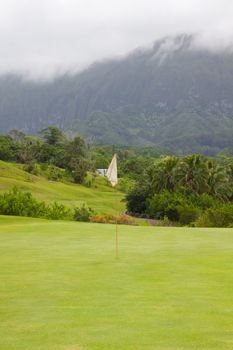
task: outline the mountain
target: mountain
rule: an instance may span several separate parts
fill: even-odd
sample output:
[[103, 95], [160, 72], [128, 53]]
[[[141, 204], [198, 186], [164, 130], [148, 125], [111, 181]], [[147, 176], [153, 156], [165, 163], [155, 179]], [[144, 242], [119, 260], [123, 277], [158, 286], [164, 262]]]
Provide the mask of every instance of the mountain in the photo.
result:
[[176, 153], [200, 152], [208, 154], [215, 154], [224, 149], [233, 150], [233, 54], [232, 50], [218, 51], [214, 52], [203, 48], [195, 48], [193, 36], [181, 35], [173, 38], [168, 37], [154, 43], [153, 47], [135, 51], [124, 58], [106, 61], [94, 64], [83, 72], [73, 75], [66, 74], [51, 81], [43, 82], [29, 81], [14, 75], [0, 76], [0, 131], [4, 132], [10, 129], [15, 128], [34, 133], [41, 128], [51, 124], [56, 125], [64, 130], [76, 131], [98, 142], [164, 147]]

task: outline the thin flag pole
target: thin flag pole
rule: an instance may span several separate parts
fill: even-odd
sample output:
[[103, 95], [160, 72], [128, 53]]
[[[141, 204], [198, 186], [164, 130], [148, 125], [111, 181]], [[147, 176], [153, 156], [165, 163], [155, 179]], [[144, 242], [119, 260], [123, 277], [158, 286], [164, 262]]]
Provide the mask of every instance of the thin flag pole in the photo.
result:
[[[117, 156], [115, 153], [108, 168], [106, 175], [108, 179], [111, 183], [112, 187], [115, 187], [118, 182], [117, 169]], [[115, 229], [115, 258], [118, 259], [119, 257], [119, 246], [118, 227], [118, 223], [117, 218], [116, 216]], [[117, 208], [117, 205], [116, 206]]]
[[118, 234], [118, 226], [117, 217], [116, 219], [116, 228], [115, 243], [115, 258], [118, 259], [119, 257], [119, 249]]

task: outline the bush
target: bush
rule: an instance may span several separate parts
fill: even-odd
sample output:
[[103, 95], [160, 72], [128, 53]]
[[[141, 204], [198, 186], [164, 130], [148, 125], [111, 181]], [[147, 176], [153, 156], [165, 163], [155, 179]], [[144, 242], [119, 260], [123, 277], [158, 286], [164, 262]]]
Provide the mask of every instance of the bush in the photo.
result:
[[102, 214], [98, 214], [93, 216], [92, 216], [90, 220], [91, 222], [100, 223], [106, 223], [115, 224], [115, 223], [127, 225], [136, 225], [136, 222], [134, 218], [125, 214], [117, 215]]
[[94, 211], [93, 209], [89, 207], [84, 204], [80, 207], [76, 207], [74, 208], [74, 212], [73, 219], [76, 221], [89, 222], [91, 217], [92, 216], [94, 215]]
[[217, 201], [215, 198], [206, 193], [203, 193], [203, 194], [190, 197], [191, 200], [195, 207], [197, 207], [204, 210], [212, 207], [216, 206], [218, 202]]
[[201, 227], [229, 227], [233, 225], [233, 204], [224, 204], [224, 205], [214, 208], [210, 208], [205, 211], [196, 221], [196, 226]]
[[55, 203], [48, 205], [44, 202], [36, 200], [30, 192], [25, 192], [21, 191], [15, 187], [8, 192], [0, 196], [0, 214], [5, 215], [23, 216], [30, 217], [34, 217], [52, 219], [65, 219], [71, 216], [70, 209], [66, 208], [65, 206], [61, 204]]
[[149, 196], [149, 194], [148, 189], [142, 186], [137, 185], [137, 186], [130, 191], [128, 193], [126, 196], [127, 207], [127, 211], [130, 213], [137, 214], [145, 214], [145, 213], [147, 209], [147, 200]]
[[183, 206], [179, 205], [178, 207], [177, 205], [177, 209], [179, 217], [179, 221], [182, 225], [186, 225], [190, 224], [195, 221], [198, 217], [200, 213], [200, 210], [197, 208], [189, 205], [185, 205]]
[[54, 202], [47, 207], [46, 214], [46, 218], [54, 220], [69, 219], [72, 217], [71, 212], [71, 210], [63, 205], [56, 202]]
[[83, 185], [89, 188], [93, 187], [94, 186], [95, 178], [96, 176], [90, 172], [88, 172], [85, 177], [83, 181]]
[[164, 226], [169, 226], [169, 220], [167, 216], [164, 216], [162, 224]]
[[166, 216], [167, 216], [169, 220], [178, 221], [179, 221], [179, 214], [178, 209], [180, 206], [184, 206], [188, 203], [186, 199], [182, 194], [178, 193], [172, 193], [168, 191], [164, 191], [159, 194], [155, 194], [152, 198], [148, 200], [148, 205], [147, 214], [152, 217], [156, 219], [163, 219], [165, 215]]
[[31, 174], [35, 175], [39, 175], [39, 165], [36, 163], [31, 162], [27, 164], [26, 163], [23, 167], [23, 170], [30, 173]]
[[5, 215], [25, 216], [32, 217], [45, 217], [47, 213], [47, 207], [44, 202], [40, 202], [33, 198], [31, 192], [25, 192], [18, 190], [16, 187], [6, 193], [0, 195], [0, 214]]
[[127, 177], [123, 177], [119, 179], [118, 183], [116, 189], [117, 187], [117, 190], [127, 193], [133, 190], [135, 186], [136, 182], [136, 181]]

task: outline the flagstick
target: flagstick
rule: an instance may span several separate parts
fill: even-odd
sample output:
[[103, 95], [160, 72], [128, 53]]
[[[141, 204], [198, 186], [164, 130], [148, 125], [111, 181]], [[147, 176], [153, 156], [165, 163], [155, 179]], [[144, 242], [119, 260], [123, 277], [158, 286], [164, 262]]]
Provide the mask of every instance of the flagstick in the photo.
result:
[[[106, 176], [110, 182], [112, 186], [114, 188], [118, 181], [117, 178], [117, 156], [115, 153], [108, 168], [106, 174]], [[117, 217], [116, 215], [115, 230], [115, 258], [117, 259], [119, 258], [119, 254], [118, 231], [118, 226]], [[116, 201], [116, 209], [117, 207], [117, 199]]]
[[116, 219], [116, 223], [115, 228], [116, 228], [115, 243], [115, 255], [116, 261], [119, 257], [119, 253], [118, 240], [118, 228], [117, 217]]

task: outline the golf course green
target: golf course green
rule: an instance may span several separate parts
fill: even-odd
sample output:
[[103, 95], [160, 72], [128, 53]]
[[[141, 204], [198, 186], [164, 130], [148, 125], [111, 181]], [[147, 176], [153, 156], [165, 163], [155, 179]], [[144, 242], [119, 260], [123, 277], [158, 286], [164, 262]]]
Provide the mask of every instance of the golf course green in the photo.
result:
[[109, 225], [68, 222], [1, 216], [0, 224], [0, 349], [5, 350], [192, 350], [222, 350], [233, 349], [233, 229], [213, 229], [119, 226], [119, 259], [115, 260], [115, 225]]

